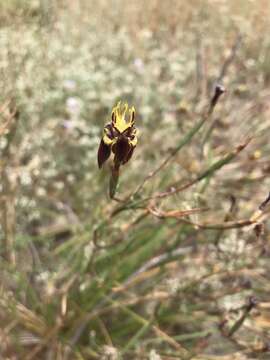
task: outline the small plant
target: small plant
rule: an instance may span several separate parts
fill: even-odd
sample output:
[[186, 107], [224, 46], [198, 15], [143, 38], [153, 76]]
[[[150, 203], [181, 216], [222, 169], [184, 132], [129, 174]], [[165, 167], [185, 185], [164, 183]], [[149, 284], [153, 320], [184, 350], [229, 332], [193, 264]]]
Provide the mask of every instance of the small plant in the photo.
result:
[[[137, 144], [137, 130], [135, 126], [135, 111], [134, 107], [129, 108], [128, 104], [126, 103], [122, 106], [120, 101], [117, 105], [112, 109], [111, 122], [104, 127], [102, 139], [101, 139], [98, 151], [98, 165], [100, 169], [104, 163], [110, 156], [111, 152], [113, 152], [114, 156], [110, 186], [110, 197], [114, 198], [115, 193], [118, 182], [120, 166], [126, 164], [130, 159]], [[126, 120], [126, 113], [129, 112], [129, 118]]]

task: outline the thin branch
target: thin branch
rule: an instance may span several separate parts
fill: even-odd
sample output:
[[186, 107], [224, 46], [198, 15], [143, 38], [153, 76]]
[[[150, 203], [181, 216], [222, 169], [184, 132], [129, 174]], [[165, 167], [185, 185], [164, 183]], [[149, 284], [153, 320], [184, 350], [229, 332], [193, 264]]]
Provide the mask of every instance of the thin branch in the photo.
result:
[[250, 142], [253, 138], [248, 138], [244, 143], [238, 146], [232, 151], [227, 154], [222, 158], [218, 160], [214, 163], [206, 170], [200, 174], [194, 179], [183, 185], [178, 187], [171, 186], [167, 191], [160, 193], [158, 193], [152, 197], [152, 199], [163, 198], [180, 192], [187, 189], [188, 188], [199, 182], [205, 178], [211, 175], [218, 170], [235, 158]]
[[221, 223], [210, 223], [208, 224], [196, 223], [186, 219], [180, 219], [179, 221], [193, 226], [200, 229], [213, 230], [223, 230], [227, 229], [240, 228], [256, 224], [256, 221], [255, 221], [251, 219], [234, 221], [230, 221]]
[[202, 212], [207, 211], [210, 209], [208, 208], [196, 208], [184, 210], [174, 210], [168, 211], [166, 212], [159, 209], [153, 207], [149, 207], [148, 210], [151, 214], [161, 219], [166, 218], [181, 218], [190, 215]]
[[142, 182], [135, 191], [132, 195], [133, 196], [139, 193], [147, 182], [158, 174], [161, 170], [165, 168], [172, 159], [184, 146], [190, 142], [193, 137], [210, 117], [211, 116], [218, 101], [221, 95], [224, 93], [225, 89], [220, 85], [216, 85], [214, 94], [210, 102], [208, 110], [203, 114], [202, 118], [186, 135], [180, 142], [176, 148], [166, 157], [156, 169], [152, 171], [144, 178]]
[[233, 221], [229, 221], [221, 223], [213, 223], [205, 224], [195, 223], [189, 220], [183, 219], [179, 219], [179, 221], [192, 225], [195, 227], [202, 229], [224, 230], [227, 229], [240, 228], [248, 226], [255, 225], [264, 220], [265, 216], [269, 213], [269, 209], [264, 209], [262, 210], [259, 206], [259, 209], [255, 211], [249, 219], [243, 220]]
[[241, 317], [236, 321], [228, 332], [228, 337], [232, 337], [236, 331], [238, 331], [243, 324], [245, 320], [248, 316], [253, 308], [258, 304], [258, 301], [254, 296], [250, 297], [243, 313]]
[[200, 229], [213, 230], [223, 230], [236, 228], [240, 228], [248, 226], [255, 225], [263, 221], [266, 216], [270, 211], [270, 210], [267, 206], [270, 200], [269, 194], [266, 199], [252, 215], [249, 219], [240, 220], [234, 221], [229, 221], [226, 215], [224, 222], [220, 223], [205, 223], [207, 224], [196, 223], [189, 220], [183, 218], [183, 217], [199, 211], [205, 211], [209, 209], [202, 209], [204, 208], [193, 209], [185, 211], [178, 211], [180, 210], [171, 211], [167, 213], [157, 209], [149, 208], [149, 212], [153, 215], [159, 218], [173, 218], [177, 219], [181, 222], [188, 224]]
[[195, 179], [191, 180], [185, 184], [175, 188], [175, 185], [171, 185], [167, 191], [158, 193], [145, 198], [140, 199], [135, 201], [126, 201], [126, 203], [114, 209], [110, 216], [113, 217], [125, 210], [132, 209], [144, 209], [143, 204], [148, 201], [167, 197], [183, 191], [191, 187], [205, 178], [212, 175], [215, 172], [227, 164], [237, 156], [250, 142], [253, 138], [248, 138], [244, 143], [237, 146], [234, 150], [230, 152], [214, 163], [207, 169], [196, 177]]
[[239, 33], [237, 36], [235, 41], [232, 47], [229, 55], [225, 60], [221, 68], [219, 75], [217, 79], [217, 83], [221, 83], [227, 72], [229, 67], [234, 60], [237, 52], [241, 45], [242, 41], [242, 34]]
[[[222, 84], [224, 78], [231, 64], [234, 60], [237, 52], [242, 42], [242, 35], [240, 34], [239, 33], [231, 49], [229, 56], [227, 57], [222, 65], [221, 69], [216, 81], [217, 84]], [[202, 145], [204, 146], [210, 137], [215, 127], [217, 120], [218, 119], [214, 119], [209, 125], [203, 138]]]

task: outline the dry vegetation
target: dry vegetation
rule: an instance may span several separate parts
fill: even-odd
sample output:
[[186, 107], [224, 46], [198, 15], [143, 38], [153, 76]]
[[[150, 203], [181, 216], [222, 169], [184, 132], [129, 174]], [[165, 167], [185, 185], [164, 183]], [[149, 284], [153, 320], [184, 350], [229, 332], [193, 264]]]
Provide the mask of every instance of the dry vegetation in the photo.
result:
[[[104, 0], [96, 1], [8, 0], [0, 3], [0, 58], [1, 84], [0, 101], [1, 243], [0, 284], [0, 359], [72, 359], [148, 359], [152, 360], [193, 359], [270, 359], [269, 241], [268, 202], [270, 166], [270, 90], [270, 4], [268, 0], [166, 0]], [[96, 159], [101, 133], [113, 107], [120, 99], [136, 106], [136, 125], [140, 131], [138, 145], [130, 162], [122, 167], [116, 201], [108, 197], [110, 166], [99, 171]], [[217, 82], [227, 88], [215, 104], [213, 100]]]

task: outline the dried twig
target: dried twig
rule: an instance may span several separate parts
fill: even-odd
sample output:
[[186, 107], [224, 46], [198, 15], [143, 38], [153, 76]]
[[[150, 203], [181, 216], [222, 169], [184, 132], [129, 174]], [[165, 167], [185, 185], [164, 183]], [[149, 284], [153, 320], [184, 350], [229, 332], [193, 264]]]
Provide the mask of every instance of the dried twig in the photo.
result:
[[210, 210], [208, 209], [210, 208], [198, 208], [183, 210], [178, 210], [166, 211], [166, 212], [159, 209], [153, 207], [149, 207], [148, 210], [151, 214], [157, 217], [162, 219], [165, 218], [180, 218], [197, 213]]
[[258, 210], [255, 211], [249, 219], [240, 220], [234, 221], [229, 221], [226, 215], [224, 222], [218, 223], [206, 223], [204, 224], [200, 223], [196, 223], [190, 220], [184, 218], [184, 217], [193, 213], [209, 210], [204, 208], [193, 209], [185, 211], [178, 211], [180, 210], [171, 211], [167, 213], [162, 211], [155, 208], [149, 208], [149, 212], [153, 215], [160, 218], [173, 218], [177, 219], [181, 222], [188, 224], [200, 229], [213, 230], [224, 230], [236, 228], [240, 228], [248, 226], [260, 224], [264, 220], [265, 216], [269, 213], [269, 209], [266, 205], [270, 202], [270, 196], [268, 195], [267, 199], [259, 206]]
[[152, 199], [163, 198], [180, 192], [192, 186], [200, 181], [205, 178], [209, 176], [222, 167], [227, 164], [233, 159], [249, 144], [252, 139], [248, 138], [244, 143], [238, 146], [232, 151], [225, 155], [225, 156], [214, 163], [206, 170], [200, 174], [194, 179], [183, 185], [178, 187], [172, 186], [169, 187], [169, 190], [166, 191], [161, 193], [158, 193], [152, 197]]

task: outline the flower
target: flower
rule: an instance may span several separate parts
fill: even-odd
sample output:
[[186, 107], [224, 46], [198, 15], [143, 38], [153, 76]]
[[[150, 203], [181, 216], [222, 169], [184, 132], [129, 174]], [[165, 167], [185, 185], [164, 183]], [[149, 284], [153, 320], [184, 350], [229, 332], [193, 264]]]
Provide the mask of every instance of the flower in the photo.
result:
[[[98, 152], [98, 165], [100, 169], [104, 163], [110, 156], [111, 152], [114, 154], [114, 168], [119, 169], [120, 165], [127, 163], [130, 159], [137, 144], [137, 130], [134, 125], [135, 121], [135, 108], [133, 107], [129, 108], [128, 104], [121, 105], [121, 102], [117, 102], [119, 103], [113, 108], [111, 118], [111, 122], [104, 127], [103, 134], [99, 147]], [[126, 116], [127, 110], [129, 113], [129, 118], [126, 120]]]

